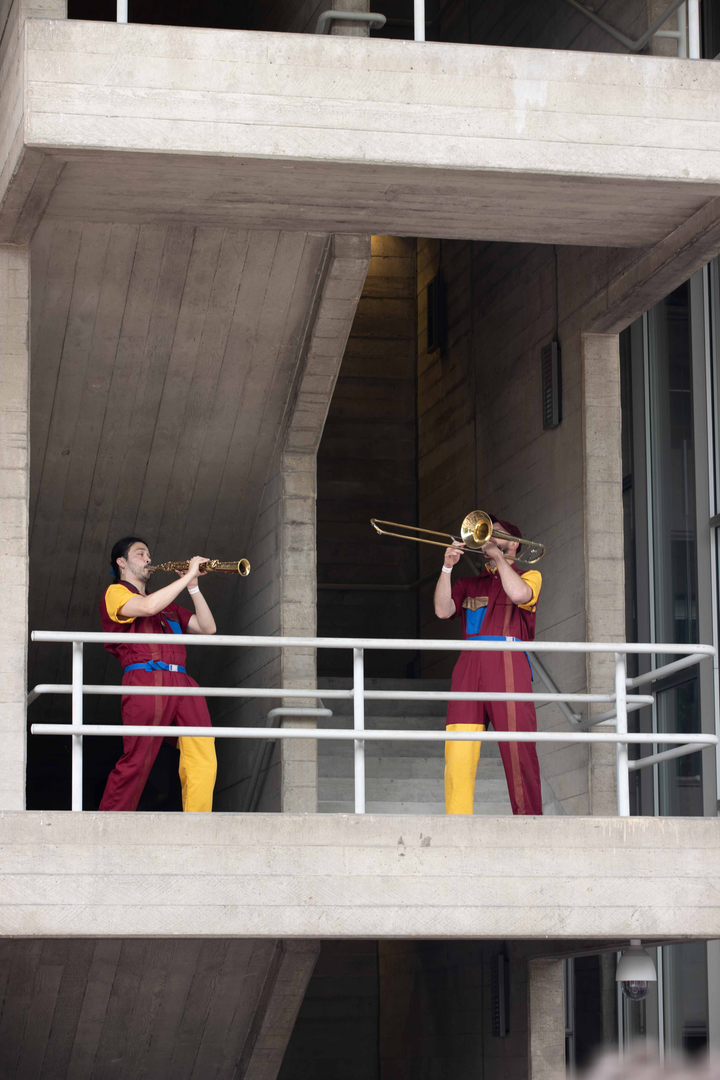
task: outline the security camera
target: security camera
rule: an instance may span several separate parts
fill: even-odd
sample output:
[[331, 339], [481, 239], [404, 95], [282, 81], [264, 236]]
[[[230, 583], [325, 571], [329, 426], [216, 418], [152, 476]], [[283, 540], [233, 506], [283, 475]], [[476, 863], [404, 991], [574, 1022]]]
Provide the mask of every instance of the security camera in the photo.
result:
[[617, 965], [616, 974], [616, 981], [621, 983], [623, 995], [633, 1001], [642, 1001], [648, 996], [650, 988], [649, 983], [658, 981], [654, 964], [651, 958], [643, 948], [639, 939], [631, 939], [629, 948], [625, 949]]

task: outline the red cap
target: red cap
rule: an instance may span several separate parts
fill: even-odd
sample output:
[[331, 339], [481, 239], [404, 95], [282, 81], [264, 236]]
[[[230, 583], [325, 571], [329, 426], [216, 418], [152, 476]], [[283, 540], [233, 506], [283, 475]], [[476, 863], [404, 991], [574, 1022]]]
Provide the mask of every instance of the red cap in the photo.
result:
[[497, 525], [500, 530], [520, 539], [522, 538], [522, 534], [517, 526], [513, 524], [495, 517], [491, 514], [491, 518], [493, 525]]

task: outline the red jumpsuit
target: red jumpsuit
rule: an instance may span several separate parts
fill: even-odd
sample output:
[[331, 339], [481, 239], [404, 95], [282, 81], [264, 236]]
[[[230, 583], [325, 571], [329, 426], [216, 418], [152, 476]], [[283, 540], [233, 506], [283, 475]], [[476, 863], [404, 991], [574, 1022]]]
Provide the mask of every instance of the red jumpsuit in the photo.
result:
[[[123, 685], [142, 686], [197, 686], [196, 682], [183, 672], [152, 669], [159, 662], [184, 668], [187, 653], [176, 636], [186, 632], [192, 613], [173, 602], [157, 616], [138, 618], [123, 618], [120, 609], [124, 601], [122, 589], [138, 595], [138, 590], [125, 581], [109, 586], [99, 606], [104, 632], [127, 632], [127, 641], [119, 644], [108, 644], [104, 647], [121, 662], [123, 669], [136, 664], [148, 665], [151, 670], [124, 671]], [[99, 807], [101, 811], [135, 811], [163, 738], [123, 737], [124, 752], [110, 775]], [[120, 698], [123, 724], [142, 725], [212, 726], [205, 699], [200, 697], [128, 696]], [[178, 737], [177, 742], [180, 753], [179, 770], [184, 811], [210, 811], [216, 772], [214, 738]], [[133, 642], [134, 633], [168, 633], [168, 644], [156, 645]]]
[[[463, 616], [463, 637], [467, 640], [497, 637], [529, 641], [535, 639], [535, 608], [541, 580], [537, 571], [522, 575], [534, 591], [529, 605], [517, 606], [507, 596], [497, 573], [486, 570], [476, 578], [460, 578], [451, 589], [457, 617]], [[527, 654], [520, 652], [467, 652], [461, 653], [453, 672], [451, 691], [532, 692], [532, 674]], [[484, 730], [489, 721], [497, 731], [537, 731], [535, 710], [533, 702], [500, 702], [450, 701], [447, 714], [447, 728], [451, 730]], [[513, 814], [542, 815], [541, 781], [535, 744], [509, 742], [499, 743]], [[481, 743], [446, 742], [446, 808], [448, 813], [472, 813], [475, 776]]]

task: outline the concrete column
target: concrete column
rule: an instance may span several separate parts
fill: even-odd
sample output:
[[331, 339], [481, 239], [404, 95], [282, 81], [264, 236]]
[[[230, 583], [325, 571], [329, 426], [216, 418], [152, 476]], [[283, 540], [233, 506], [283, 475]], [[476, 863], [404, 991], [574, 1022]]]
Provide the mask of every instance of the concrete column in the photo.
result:
[[29, 415], [29, 340], [30, 256], [28, 247], [0, 246], [0, 580], [2, 584], [4, 613], [0, 635], [0, 730], [3, 742], [3, 767], [0, 773], [0, 810], [22, 810], [25, 806], [27, 652], [28, 619], [29, 467], [28, 427]]
[[[362, 235], [341, 235], [332, 238], [304, 364], [285, 437], [280, 463], [280, 634], [284, 636], [315, 636], [317, 627], [317, 540], [316, 536], [317, 454], [338, 373], [370, 261], [370, 238]], [[281, 807], [282, 812], [311, 813], [317, 812], [317, 744], [309, 740], [286, 740], [281, 743], [282, 774]], [[286, 649], [281, 659], [281, 686], [314, 689], [316, 685], [316, 650]], [[283, 699], [283, 705], [315, 706], [315, 699]], [[316, 722], [291, 719], [286, 725], [314, 727]]]
[[565, 1030], [563, 960], [541, 960], [528, 961], [528, 1080], [558, 1080], [565, 1075]]
[[[330, 33], [334, 36], [346, 36], [369, 37], [369, 24], [361, 21], [344, 21], [332, 22]], [[333, 11], [355, 11], [366, 12], [370, 11], [370, 0], [332, 0], [331, 6]]]
[[[315, 637], [317, 624], [316, 593], [316, 453], [285, 453], [281, 456], [280, 488], [280, 636]], [[282, 771], [281, 812], [317, 813], [317, 744], [310, 740], [281, 742]], [[281, 685], [304, 689], [316, 689], [316, 657], [314, 649], [284, 650], [281, 656]], [[292, 718], [283, 721], [282, 726], [315, 728], [315, 719], [305, 720]], [[316, 706], [315, 698], [301, 699], [289, 698], [282, 701], [283, 706]]]
[[[586, 609], [586, 640], [591, 641], [625, 641], [625, 614], [619, 341], [618, 335], [583, 334], [582, 339], [582, 386], [584, 485], [584, 533]], [[615, 815], [616, 808], [615, 748], [593, 745], [590, 757], [590, 812], [595, 815]], [[587, 657], [587, 686], [590, 693], [612, 691], [614, 675], [613, 655], [605, 654]], [[605, 706], [594, 707], [595, 714], [604, 711]]]

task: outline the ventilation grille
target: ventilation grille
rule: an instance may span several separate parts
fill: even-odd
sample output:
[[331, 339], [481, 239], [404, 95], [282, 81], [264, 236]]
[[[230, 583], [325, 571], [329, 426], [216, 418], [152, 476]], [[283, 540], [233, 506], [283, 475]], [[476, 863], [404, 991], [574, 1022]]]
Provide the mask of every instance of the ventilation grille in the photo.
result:
[[541, 357], [542, 367], [542, 392], [543, 426], [545, 430], [557, 427], [562, 419], [562, 391], [560, 349], [558, 342], [554, 341], [542, 349]]
[[510, 1032], [509, 1017], [510, 988], [509, 983], [509, 959], [503, 955], [496, 955], [491, 958], [491, 987], [492, 1009], [492, 1034], [496, 1037], [506, 1037]]

